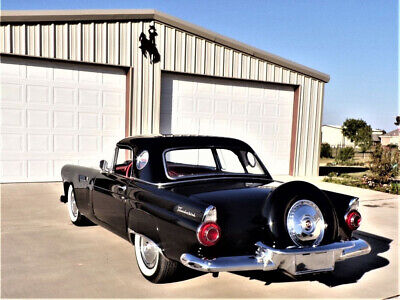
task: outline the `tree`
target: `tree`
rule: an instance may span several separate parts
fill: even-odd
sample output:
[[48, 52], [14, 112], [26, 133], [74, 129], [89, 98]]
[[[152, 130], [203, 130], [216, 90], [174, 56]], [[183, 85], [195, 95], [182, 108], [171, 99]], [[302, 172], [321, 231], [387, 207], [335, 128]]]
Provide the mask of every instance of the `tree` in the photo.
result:
[[357, 144], [360, 148], [362, 153], [365, 153], [372, 145], [372, 129], [368, 124], [368, 126], [361, 128], [357, 131], [356, 142], [356, 146]]
[[360, 119], [346, 119], [342, 126], [342, 134], [356, 144], [355, 145], [360, 147], [362, 152], [366, 152], [370, 148], [372, 144], [372, 130], [371, 126], [367, 124], [364, 120]]

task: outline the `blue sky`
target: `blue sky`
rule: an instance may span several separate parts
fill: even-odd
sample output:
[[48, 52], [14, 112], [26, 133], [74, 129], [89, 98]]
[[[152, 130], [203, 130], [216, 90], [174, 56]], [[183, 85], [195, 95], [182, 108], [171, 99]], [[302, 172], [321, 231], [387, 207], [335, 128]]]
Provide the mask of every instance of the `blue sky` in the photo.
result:
[[323, 124], [341, 124], [347, 118], [362, 118], [374, 127], [384, 129], [388, 131], [394, 129], [394, 118], [399, 112], [398, 83], [398, 2], [393, 0], [360, 0], [328, 1], [322, 0], [226, 1], [204, 1], [120, 0], [109, 1], [103, 0], [62, 0], [2, 0], [2, 9], [72, 9], [153, 8], [175, 16], [232, 38], [324, 72], [330, 74], [332, 80], [326, 85], [325, 94]]

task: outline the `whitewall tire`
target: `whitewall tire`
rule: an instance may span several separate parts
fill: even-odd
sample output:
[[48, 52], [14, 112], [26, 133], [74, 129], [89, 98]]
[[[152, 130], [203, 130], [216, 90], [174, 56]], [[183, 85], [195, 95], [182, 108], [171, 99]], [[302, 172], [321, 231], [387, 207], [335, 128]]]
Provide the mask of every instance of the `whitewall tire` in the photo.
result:
[[167, 258], [162, 254], [158, 246], [151, 240], [141, 235], [136, 234], [135, 237], [134, 242], [136, 258], [139, 269], [143, 276], [148, 280], [154, 283], [158, 283], [167, 282], [173, 281], [177, 271], [178, 263]]
[[68, 192], [68, 197], [67, 206], [69, 217], [72, 223], [77, 226], [86, 225], [90, 224], [90, 221], [82, 215], [81, 214], [77, 206], [74, 189], [72, 185], [69, 185]]

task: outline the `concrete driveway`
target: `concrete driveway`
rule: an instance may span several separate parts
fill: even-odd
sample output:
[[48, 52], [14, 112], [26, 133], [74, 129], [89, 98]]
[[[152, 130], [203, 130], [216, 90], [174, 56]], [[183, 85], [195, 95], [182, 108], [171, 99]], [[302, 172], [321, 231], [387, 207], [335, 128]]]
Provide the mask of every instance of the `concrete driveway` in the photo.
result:
[[62, 189], [60, 183], [1, 184], [1, 297], [55, 297], [59, 298], [78, 297], [82, 298], [97, 297], [105, 298], [112, 297], [146, 298], [151, 297], [197, 297], [252, 298], [259, 297], [334, 298], [338, 297], [353, 298], [383, 298], [392, 297], [399, 294], [398, 278], [399, 264], [399, 238], [398, 221], [399, 197], [387, 194], [319, 182], [316, 178], [314, 183], [328, 189], [345, 192], [360, 197], [363, 223], [358, 234], [367, 240], [372, 246], [372, 251], [369, 255], [338, 263], [333, 274], [318, 276], [309, 276], [296, 281], [278, 272], [259, 272], [236, 274], [222, 272], [217, 279], [207, 274], [167, 284], [157, 285], [151, 284], [142, 277], [136, 264], [133, 248], [129, 243], [99, 226], [79, 227], [72, 225], [68, 218], [66, 206], [58, 200]]

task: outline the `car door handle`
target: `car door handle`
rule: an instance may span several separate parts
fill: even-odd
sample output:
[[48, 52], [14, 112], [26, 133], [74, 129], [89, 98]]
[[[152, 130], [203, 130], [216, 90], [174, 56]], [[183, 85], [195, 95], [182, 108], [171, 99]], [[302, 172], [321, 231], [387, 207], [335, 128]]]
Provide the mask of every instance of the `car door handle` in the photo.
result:
[[126, 186], [117, 186], [117, 190], [120, 192], [125, 192], [126, 190]]

